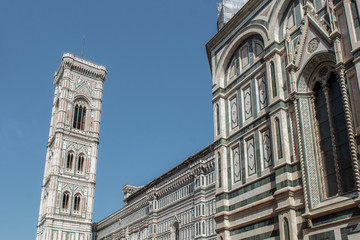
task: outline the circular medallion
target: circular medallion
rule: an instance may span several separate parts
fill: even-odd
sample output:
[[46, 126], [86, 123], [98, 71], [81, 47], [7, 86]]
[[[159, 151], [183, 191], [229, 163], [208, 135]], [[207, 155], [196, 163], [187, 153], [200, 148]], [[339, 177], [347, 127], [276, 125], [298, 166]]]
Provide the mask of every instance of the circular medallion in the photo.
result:
[[318, 47], [320, 42], [319, 38], [314, 38], [308, 43], [308, 47], [307, 49], [308, 53], [312, 53], [316, 51]]

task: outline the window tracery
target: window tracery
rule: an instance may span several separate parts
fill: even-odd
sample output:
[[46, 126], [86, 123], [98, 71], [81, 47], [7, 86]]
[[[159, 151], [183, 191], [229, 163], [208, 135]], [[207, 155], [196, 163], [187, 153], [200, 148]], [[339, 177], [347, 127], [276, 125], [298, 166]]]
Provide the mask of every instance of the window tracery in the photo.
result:
[[324, 197], [327, 198], [349, 192], [354, 189], [354, 180], [351, 157], [347, 130], [340, 86], [337, 80], [335, 73], [331, 72], [329, 66], [323, 66], [319, 71], [316, 78], [313, 90], [314, 94], [313, 107], [317, 131], [317, 140], [319, 152], [319, 165], [322, 171], [322, 188]]
[[71, 171], [73, 166], [74, 153], [72, 152], [68, 152], [66, 164], [66, 170]]
[[84, 171], [84, 160], [85, 158], [83, 154], [80, 154], [78, 158], [77, 167], [77, 173], [83, 173]]
[[264, 45], [262, 39], [259, 35], [255, 35], [242, 42], [239, 46], [234, 52], [228, 65], [226, 71], [226, 77], [229, 81], [238, 76], [244, 71], [250, 67], [257, 59], [261, 57], [264, 51]]
[[75, 213], [80, 212], [81, 194], [80, 196], [80, 194], [76, 194], [74, 198], [74, 202], [73, 209]]
[[69, 192], [65, 192], [63, 195], [62, 200], [62, 210], [68, 210], [69, 204], [70, 194]]
[[75, 128], [81, 130], [85, 130], [86, 116], [86, 102], [82, 100], [76, 102], [74, 107], [73, 124], [73, 128]]

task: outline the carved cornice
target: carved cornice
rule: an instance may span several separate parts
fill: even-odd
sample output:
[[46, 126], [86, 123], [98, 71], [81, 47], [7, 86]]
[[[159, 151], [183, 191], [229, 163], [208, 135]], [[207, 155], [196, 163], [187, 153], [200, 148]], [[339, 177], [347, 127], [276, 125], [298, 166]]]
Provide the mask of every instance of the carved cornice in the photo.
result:
[[106, 79], [107, 74], [107, 70], [105, 66], [99, 65], [79, 57], [78, 57], [71, 53], [64, 53], [63, 56], [62, 62], [59, 68], [55, 74], [54, 75], [54, 83], [56, 83], [61, 77], [65, 68], [70, 69], [70, 70], [78, 73], [88, 77], [92, 79], [101, 80], [103, 83]]

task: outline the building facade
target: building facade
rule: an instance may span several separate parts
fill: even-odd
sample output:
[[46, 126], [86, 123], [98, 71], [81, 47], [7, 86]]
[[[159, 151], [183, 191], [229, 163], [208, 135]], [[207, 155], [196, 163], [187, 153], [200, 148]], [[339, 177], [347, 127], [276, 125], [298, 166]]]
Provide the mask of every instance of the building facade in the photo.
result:
[[[212, 76], [212, 90], [213, 96], [216, 169], [217, 174], [216, 195], [216, 228], [218, 240], [243, 239], [311, 239], [360, 239], [360, 177], [359, 172], [360, 96], [359, 92], [360, 58], [360, 23], [359, 19], [360, 1], [296, 0], [250, 0], [238, 10], [227, 23], [220, 19], [219, 31], [206, 45]], [[230, 9], [220, 9], [229, 13]]]
[[36, 240], [90, 240], [93, 209], [94, 194], [100, 121], [103, 85], [108, 71], [104, 66], [98, 65], [69, 53], [65, 53], [59, 68], [54, 76], [55, 90], [50, 127], [41, 197]]
[[144, 186], [138, 187], [127, 185], [123, 186], [124, 200], [124, 207], [106, 218], [97, 223], [94, 223], [93, 232], [94, 240], [153, 240], [151, 239], [164, 240], [216, 239], [214, 215], [215, 215], [215, 159], [213, 153], [213, 145], [210, 145], [151, 182]]

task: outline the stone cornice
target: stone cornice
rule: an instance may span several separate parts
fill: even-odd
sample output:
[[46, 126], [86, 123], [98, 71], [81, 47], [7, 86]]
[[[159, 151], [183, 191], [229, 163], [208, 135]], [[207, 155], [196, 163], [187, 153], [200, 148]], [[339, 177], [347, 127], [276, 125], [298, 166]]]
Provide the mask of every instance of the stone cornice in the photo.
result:
[[[214, 143], [213, 143], [201, 150], [197, 153], [189, 157], [184, 161], [179, 164], [167, 172], [161, 175], [160, 177], [156, 178], [152, 181], [143, 187], [139, 189], [129, 196], [128, 196], [127, 200], [130, 201], [135, 198], [155, 187], [170, 176], [175, 174], [182, 170], [189, 168], [191, 168], [191, 164], [194, 163], [202, 157], [203, 157], [212, 152], [214, 148]], [[176, 178], [176, 180], [178, 179], [180, 178]]]
[[74, 54], [70, 53], [64, 53], [63, 56], [62, 61], [59, 68], [54, 75], [54, 83], [57, 83], [60, 78], [62, 77], [64, 69], [67, 68], [73, 71], [88, 77], [92, 79], [99, 80], [103, 82], [106, 80], [107, 72], [107, 70], [105, 66], [96, 64], [92, 62], [76, 56]]

